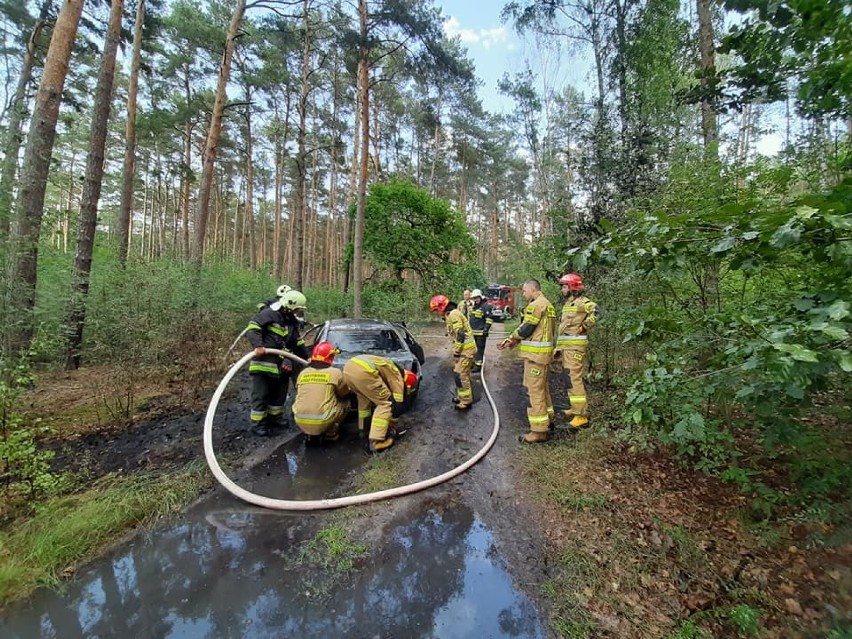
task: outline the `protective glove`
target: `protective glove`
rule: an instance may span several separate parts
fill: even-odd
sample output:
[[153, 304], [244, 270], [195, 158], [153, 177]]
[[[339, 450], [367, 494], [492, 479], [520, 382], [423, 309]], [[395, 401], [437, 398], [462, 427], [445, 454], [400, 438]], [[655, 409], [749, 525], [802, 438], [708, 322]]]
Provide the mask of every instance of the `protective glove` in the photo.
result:
[[284, 358], [281, 363], [280, 366], [281, 371], [286, 374], [291, 374], [293, 371], [293, 361], [288, 358]]
[[403, 404], [392, 400], [392, 405], [391, 409], [393, 418], [398, 418], [402, 414], [403, 410]]

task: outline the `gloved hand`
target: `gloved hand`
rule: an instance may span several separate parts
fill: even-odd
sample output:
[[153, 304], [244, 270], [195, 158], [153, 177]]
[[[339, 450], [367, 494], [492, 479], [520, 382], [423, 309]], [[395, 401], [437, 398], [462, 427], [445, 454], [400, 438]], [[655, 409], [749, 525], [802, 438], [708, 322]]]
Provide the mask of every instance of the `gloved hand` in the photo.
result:
[[266, 349], [265, 348], [261, 346], [254, 349], [254, 354], [259, 357], [260, 356], [265, 355], [266, 351]]
[[454, 360], [455, 361], [459, 360], [461, 356], [461, 353], [456, 353], [455, 351], [452, 355]]
[[284, 358], [281, 363], [280, 366], [281, 371], [286, 374], [289, 374], [293, 372], [293, 361], [288, 358]]
[[399, 417], [403, 411], [403, 404], [392, 400], [392, 417], [395, 418]]

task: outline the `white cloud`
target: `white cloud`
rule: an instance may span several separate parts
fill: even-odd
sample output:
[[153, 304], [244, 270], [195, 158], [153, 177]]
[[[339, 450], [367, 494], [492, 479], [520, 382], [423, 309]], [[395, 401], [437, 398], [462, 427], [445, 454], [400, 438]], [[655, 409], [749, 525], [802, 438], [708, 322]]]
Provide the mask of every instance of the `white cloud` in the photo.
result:
[[449, 38], [458, 37], [462, 43], [468, 45], [477, 44], [486, 49], [503, 44], [507, 43], [507, 33], [505, 27], [498, 27], [487, 29], [475, 29], [463, 28], [457, 17], [449, 17], [444, 23], [444, 31]]

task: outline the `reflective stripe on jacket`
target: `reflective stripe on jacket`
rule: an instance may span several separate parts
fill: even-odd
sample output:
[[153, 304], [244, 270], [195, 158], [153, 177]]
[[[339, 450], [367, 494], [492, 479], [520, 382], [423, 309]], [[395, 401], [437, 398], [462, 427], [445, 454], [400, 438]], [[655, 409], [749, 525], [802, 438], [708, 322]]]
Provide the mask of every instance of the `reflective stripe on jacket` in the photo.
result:
[[[522, 317], [522, 324], [511, 336], [520, 341], [519, 350], [523, 358], [539, 364], [545, 365], [551, 362], [554, 349], [556, 321], [556, 310], [542, 293], [537, 298], [529, 303], [524, 309]], [[520, 332], [525, 325], [533, 328], [532, 333], [525, 339]]]

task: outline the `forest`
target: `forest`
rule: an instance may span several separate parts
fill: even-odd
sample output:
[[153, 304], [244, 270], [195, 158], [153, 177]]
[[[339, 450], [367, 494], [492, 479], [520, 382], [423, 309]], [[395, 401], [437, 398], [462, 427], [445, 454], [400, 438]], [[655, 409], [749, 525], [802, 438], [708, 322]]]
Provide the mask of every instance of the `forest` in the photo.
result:
[[[604, 314], [594, 337], [590, 381], [610, 398], [600, 422], [613, 443], [637, 454], [663, 455], [682, 469], [716, 478], [745, 498], [747, 518], [762, 530], [793, 523], [807, 527], [806, 545], [849, 548], [852, 514], [852, 407], [852, 61], [852, 17], [844, 0], [512, 0], [500, 6], [500, 20], [527, 43], [516, 68], [505, 72], [498, 87], [513, 109], [493, 113], [478, 95], [477, 69], [460, 39], [445, 34], [446, 14], [430, 0], [0, 0], [0, 254], [4, 271], [0, 309], [0, 530], [8, 531], [44, 504], [80, 487], [51, 463], [62, 425], [33, 417], [27, 397], [58, 372], [88, 371], [102, 390], [96, 423], [127, 421], [154, 390], [176, 380], [195, 402], [217, 375], [217, 357], [245, 324], [254, 306], [284, 282], [307, 294], [311, 322], [344, 315], [424, 322], [436, 291], [460, 298], [462, 289], [538, 278], [551, 302], [559, 299], [558, 277], [580, 272]], [[582, 58], [589, 74], [579, 86], [564, 82], [564, 69]]]

